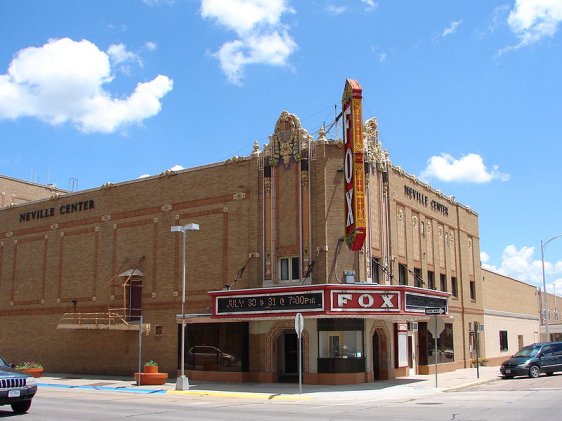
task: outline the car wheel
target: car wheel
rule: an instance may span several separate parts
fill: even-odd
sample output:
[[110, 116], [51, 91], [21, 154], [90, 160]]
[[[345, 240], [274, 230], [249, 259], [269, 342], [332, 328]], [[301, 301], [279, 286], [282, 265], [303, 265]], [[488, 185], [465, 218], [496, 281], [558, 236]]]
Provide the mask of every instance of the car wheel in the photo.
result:
[[26, 400], [28, 401], [24, 401], [13, 403], [11, 405], [13, 411], [18, 414], [22, 414], [28, 411], [30, 407], [32, 402], [31, 400]]
[[511, 379], [514, 377], [511, 375], [505, 375], [501, 378], [504, 379]]
[[529, 368], [529, 377], [534, 378], [538, 378], [540, 374], [540, 369], [538, 366], [534, 365]]

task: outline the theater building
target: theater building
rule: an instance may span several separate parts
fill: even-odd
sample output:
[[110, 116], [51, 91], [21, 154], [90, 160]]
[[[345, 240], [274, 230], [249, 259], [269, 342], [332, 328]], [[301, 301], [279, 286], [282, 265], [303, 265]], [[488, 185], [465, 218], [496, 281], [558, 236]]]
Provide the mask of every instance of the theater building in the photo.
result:
[[[0, 209], [0, 334], [3, 339], [0, 352], [11, 360], [39, 360], [49, 372], [130, 375], [137, 369], [140, 331], [142, 360], [156, 359], [162, 371], [175, 375], [180, 364], [180, 344], [182, 317], [186, 327], [185, 364], [191, 379], [273, 382], [297, 379], [299, 342], [294, 323], [302, 315], [301, 347], [303, 383], [315, 384], [363, 383], [415, 373], [432, 373], [437, 365], [439, 371], [468, 367], [475, 353], [470, 323], [483, 323], [482, 282], [477, 214], [392, 164], [379, 142], [376, 119], [362, 120], [360, 87], [355, 81], [347, 81], [342, 101], [343, 139], [327, 139], [323, 129], [313, 139], [294, 114], [282, 112], [266, 145], [255, 144], [251, 155], [181, 171], [168, 171], [156, 176], [70, 193], [59, 192], [47, 198]], [[186, 231], [186, 254], [181, 233], [171, 231], [171, 227], [197, 223], [199, 231]], [[186, 306], [181, 309], [185, 256]], [[426, 316], [426, 308], [442, 309], [443, 316]]]

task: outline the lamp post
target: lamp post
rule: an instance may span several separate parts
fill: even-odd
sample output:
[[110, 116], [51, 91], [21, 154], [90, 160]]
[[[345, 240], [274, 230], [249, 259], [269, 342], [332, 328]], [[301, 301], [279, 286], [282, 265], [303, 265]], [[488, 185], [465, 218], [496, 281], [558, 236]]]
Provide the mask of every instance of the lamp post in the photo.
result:
[[185, 374], [185, 315], [186, 293], [186, 243], [187, 231], [199, 231], [199, 225], [194, 223], [190, 223], [182, 226], [171, 226], [171, 232], [181, 232], [183, 237], [183, 255], [182, 260], [183, 264], [182, 279], [182, 295], [181, 310], [182, 314], [181, 345], [181, 373], [176, 382], [176, 390], [189, 390], [189, 381]]
[[543, 290], [545, 295], [544, 296], [544, 315], [546, 334], [547, 341], [550, 341], [549, 329], [548, 320], [548, 301], [547, 296], [545, 276], [544, 257], [544, 249], [548, 243], [562, 236], [562, 233], [551, 238], [545, 242], [541, 241], [541, 250], [542, 272]]

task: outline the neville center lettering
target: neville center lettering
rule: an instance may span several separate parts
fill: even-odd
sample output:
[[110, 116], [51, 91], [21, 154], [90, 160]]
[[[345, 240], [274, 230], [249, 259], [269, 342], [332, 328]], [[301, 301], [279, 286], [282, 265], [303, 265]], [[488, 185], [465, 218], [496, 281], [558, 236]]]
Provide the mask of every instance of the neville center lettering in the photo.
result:
[[46, 218], [55, 216], [58, 209], [58, 214], [63, 215], [87, 210], [95, 208], [95, 204], [94, 200], [87, 200], [64, 205], [57, 208], [53, 207], [46, 208], [41, 210], [31, 211], [20, 214], [20, 222], [24, 222]]

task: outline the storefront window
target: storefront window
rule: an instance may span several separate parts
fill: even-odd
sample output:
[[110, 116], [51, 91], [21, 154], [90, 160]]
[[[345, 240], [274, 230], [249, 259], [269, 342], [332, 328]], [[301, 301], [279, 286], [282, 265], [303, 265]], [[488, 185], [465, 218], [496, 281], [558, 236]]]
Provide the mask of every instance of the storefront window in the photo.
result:
[[364, 320], [348, 319], [318, 319], [318, 326], [319, 349], [318, 366], [319, 372], [360, 372], [365, 370], [363, 337], [364, 327]]
[[[186, 324], [185, 368], [194, 370], [211, 371], [230, 371], [239, 372], [248, 370], [248, 323], [219, 323], [215, 324], [203, 323], [201, 324]], [[178, 340], [181, 341], [181, 324], [178, 328]], [[180, 355], [178, 355], [178, 366], [180, 363]], [[178, 344], [178, 349], [182, 348]]]
[[[449, 363], [454, 361], [453, 323], [445, 323], [444, 328], [437, 340], [437, 363]], [[427, 330], [427, 323], [423, 322], [419, 322], [420, 358], [420, 365], [426, 365], [435, 364], [435, 345], [434, 338], [431, 332]]]

